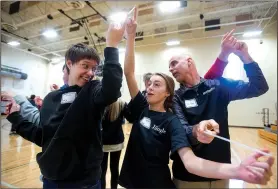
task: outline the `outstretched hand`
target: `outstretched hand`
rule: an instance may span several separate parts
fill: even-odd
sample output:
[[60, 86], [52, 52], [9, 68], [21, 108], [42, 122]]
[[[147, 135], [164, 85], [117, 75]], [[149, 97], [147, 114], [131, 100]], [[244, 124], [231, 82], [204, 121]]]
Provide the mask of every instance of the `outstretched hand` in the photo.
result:
[[[238, 179], [240, 179], [250, 183], [266, 185], [272, 175], [272, 173], [271, 168], [274, 162], [274, 158], [270, 156], [264, 161], [259, 161], [258, 159], [263, 156], [261, 153], [254, 153], [254, 154], [248, 157], [244, 160], [241, 163], [237, 171]], [[267, 150], [261, 150], [267, 153], [270, 152]]]

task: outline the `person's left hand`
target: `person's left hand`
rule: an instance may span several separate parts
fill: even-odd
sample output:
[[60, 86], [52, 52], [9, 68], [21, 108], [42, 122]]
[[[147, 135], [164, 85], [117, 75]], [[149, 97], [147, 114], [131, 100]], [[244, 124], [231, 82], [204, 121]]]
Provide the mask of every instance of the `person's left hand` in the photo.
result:
[[20, 105], [16, 104], [18, 103], [12, 102], [10, 110], [8, 114], [12, 114], [14, 112], [19, 112], [20, 110]]
[[7, 115], [11, 113], [10, 110], [11, 112], [11, 108], [13, 104], [17, 104], [16, 103], [13, 97], [16, 95], [14, 93], [9, 91], [10, 92], [6, 91], [2, 91], [1, 94], [1, 101], [6, 101], [7, 103], [5, 105], [5, 112], [2, 112]]
[[[252, 155], [248, 156], [245, 160], [243, 160], [236, 171], [236, 174], [238, 179], [243, 180], [249, 183], [259, 184], [266, 185], [272, 175], [272, 173], [271, 168], [274, 162], [274, 158], [272, 156], [268, 157], [265, 161], [259, 161], [258, 159], [263, 156], [261, 153], [256, 152]], [[270, 151], [266, 150], [262, 150], [262, 151], [267, 153]]]

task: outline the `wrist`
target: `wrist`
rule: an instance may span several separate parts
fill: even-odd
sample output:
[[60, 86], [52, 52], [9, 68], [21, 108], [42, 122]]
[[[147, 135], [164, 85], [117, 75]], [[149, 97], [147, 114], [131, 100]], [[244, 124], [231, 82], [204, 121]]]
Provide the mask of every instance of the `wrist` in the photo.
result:
[[228, 62], [228, 58], [231, 53], [229, 52], [227, 52], [221, 51], [218, 57], [221, 61], [226, 62]]
[[237, 165], [231, 164], [230, 173], [231, 171], [231, 179], [233, 179], [242, 180], [240, 172], [240, 164]]
[[254, 62], [254, 61], [250, 55], [248, 54], [242, 54], [244, 55], [240, 56], [241, 61], [245, 64], [248, 64]]
[[118, 48], [118, 44], [114, 43], [108, 43], [107, 42], [106, 47], [109, 47]]
[[199, 124], [197, 124], [193, 126], [192, 130], [192, 134], [194, 138], [197, 138], [197, 132]]
[[136, 34], [127, 34], [126, 37], [128, 39], [135, 39], [136, 38]]

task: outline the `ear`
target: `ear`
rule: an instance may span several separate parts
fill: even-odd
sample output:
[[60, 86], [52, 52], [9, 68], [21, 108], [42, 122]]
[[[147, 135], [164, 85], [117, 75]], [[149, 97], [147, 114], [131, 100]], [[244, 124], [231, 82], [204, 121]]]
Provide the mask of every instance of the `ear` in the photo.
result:
[[169, 91], [168, 93], [167, 91], [166, 94], [165, 98], [169, 97], [170, 95]]
[[190, 56], [187, 60], [188, 60], [188, 66], [191, 66], [193, 64], [193, 60]]
[[69, 70], [71, 70], [72, 64], [71, 60], [67, 60], [66, 63], [67, 66]]

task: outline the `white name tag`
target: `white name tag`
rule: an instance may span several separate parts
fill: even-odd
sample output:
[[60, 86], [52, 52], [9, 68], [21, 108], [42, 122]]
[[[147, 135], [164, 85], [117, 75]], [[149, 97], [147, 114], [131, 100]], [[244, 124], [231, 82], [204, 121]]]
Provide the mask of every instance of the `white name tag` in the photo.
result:
[[140, 123], [141, 125], [148, 129], [150, 128], [151, 124], [151, 120], [149, 118], [145, 117], [140, 121]]
[[77, 95], [77, 93], [75, 92], [68, 92], [70, 93], [66, 93], [62, 95], [62, 97], [61, 104], [70, 103], [72, 103], [75, 99]]
[[185, 100], [185, 107], [188, 108], [197, 107], [198, 105], [196, 101], [196, 99], [191, 99], [189, 100]]

